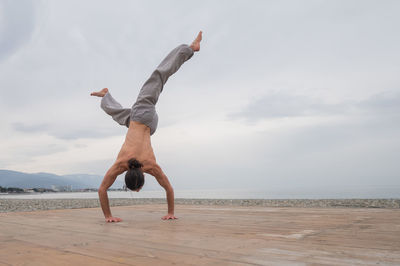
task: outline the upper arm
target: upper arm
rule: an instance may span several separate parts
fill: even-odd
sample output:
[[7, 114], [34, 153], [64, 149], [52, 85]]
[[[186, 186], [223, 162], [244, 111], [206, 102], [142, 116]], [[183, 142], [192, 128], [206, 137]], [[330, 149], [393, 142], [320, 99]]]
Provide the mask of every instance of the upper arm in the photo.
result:
[[125, 170], [125, 169], [117, 164], [114, 164], [107, 172], [102, 181], [100, 188], [107, 190], [115, 181], [116, 177], [126, 171]]
[[157, 181], [163, 188], [167, 190], [172, 188], [167, 177], [163, 172], [160, 166], [156, 164], [148, 171], [146, 171], [150, 174], [155, 177]]

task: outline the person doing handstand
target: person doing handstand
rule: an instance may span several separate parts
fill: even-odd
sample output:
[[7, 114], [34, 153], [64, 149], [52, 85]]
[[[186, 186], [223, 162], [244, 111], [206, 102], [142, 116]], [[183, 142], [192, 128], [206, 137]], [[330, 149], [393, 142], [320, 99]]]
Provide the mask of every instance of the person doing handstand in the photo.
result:
[[125, 140], [115, 162], [106, 173], [98, 191], [101, 207], [105, 217], [106, 222], [119, 222], [123, 219], [112, 216], [109, 204], [107, 190], [115, 181], [116, 177], [126, 171], [125, 180], [126, 187], [133, 191], [139, 192], [144, 183], [144, 173], [147, 173], [155, 177], [159, 184], [165, 189], [168, 206], [168, 213], [161, 219], [178, 219], [174, 214], [174, 191], [167, 177], [157, 163], [151, 144], [150, 136], [154, 134], [157, 128], [158, 118], [155, 107], [159, 97], [168, 78], [176, 72], [184, 62], [191, 58], [195, 52], [200, 51], [200, 43], [202, 39], [202, 32], [200, 31], [195, 39], [190, 46], [184, 44], [180, 45], [171, 51], [151, 75], [149, 79], [145, 82], [139, 93], [137, 99], [132, 108], [123, 108], [111, 95], [107, 87], [100, 91], [91, 93], [92, 96], [102, 97], [101, 104], [101, 108], [115, 120], [119, 124], [128, 127], [128, 129]]

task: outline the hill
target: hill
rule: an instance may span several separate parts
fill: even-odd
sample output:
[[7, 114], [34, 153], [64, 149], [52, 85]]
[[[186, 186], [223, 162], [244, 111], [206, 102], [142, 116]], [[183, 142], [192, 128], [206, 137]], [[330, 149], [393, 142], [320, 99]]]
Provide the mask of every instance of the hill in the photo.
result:
[[[53, 185], [54, 186], [70, 186], [74, 189], [94, 188], [98, 188], [103, 178], [103, 177], [98, 175], [80, 174], [63, 175], [59, 175], [48, 173], [25, 173], [16, 171], [6, 170], [0, 170], [0, 186], [5, 187], [33, 188], [47, 188], [51, 189]], [[123, 185], [123, 180], [119, 177], [111, 188], [121, 188]]]

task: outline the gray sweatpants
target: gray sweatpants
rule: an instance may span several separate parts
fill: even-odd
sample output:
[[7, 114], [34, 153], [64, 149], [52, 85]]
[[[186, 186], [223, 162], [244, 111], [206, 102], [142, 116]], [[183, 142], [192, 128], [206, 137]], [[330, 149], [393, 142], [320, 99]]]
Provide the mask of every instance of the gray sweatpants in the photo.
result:
[[144, 84], [140, 91], [136, 101], [131, 109], [127, 108], [123, 108], [108, 92], [101, 100], [101, 108], [117, 122], [121, 125], [129, 126], [130, 121], [136, 121], [146, 125], [150, 128], [150, 135], [154, 134], [157, 128], [158, 120], [158, 116], [156, 112], [155, 106], [166, 82], [170, 76], [174, 74], [178, 70], [182, 64], [193, 56], [193, 50], [187, 45], [183, 44], [172, 50], [151, 75], [149, 79]]

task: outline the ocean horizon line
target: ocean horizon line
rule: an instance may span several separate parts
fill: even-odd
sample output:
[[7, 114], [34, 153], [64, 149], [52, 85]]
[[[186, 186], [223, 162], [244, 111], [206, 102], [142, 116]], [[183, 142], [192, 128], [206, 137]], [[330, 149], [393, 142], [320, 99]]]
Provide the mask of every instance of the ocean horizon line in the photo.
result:
[[[175, 189], [175, 198], [196, 199], [284, 199], [393, 199], [400, 198], [400, 192], [397, 188], [386, 189], [371, 189], [339, 191], [335, 190], [327, 190], [323, 191], [319, 190], [259, 190], [219, 189], [197, 190], [187, 190]], [[24, 193], [0, 194], [0, 198], [7, 199], [91, 199], [98, 198], [97, 192], [56, 192], [34, 193]], [[165, 198], [165, 192], [162, 190], [146, 190], [138, 192], [133, 191], [108, 191], [109, 198], [121, 198], [126, 199], [133, 198]]]

